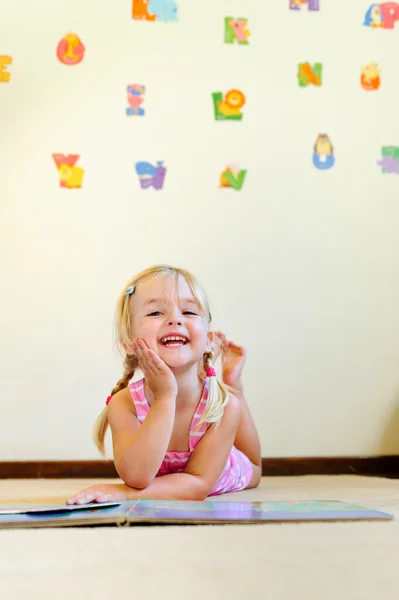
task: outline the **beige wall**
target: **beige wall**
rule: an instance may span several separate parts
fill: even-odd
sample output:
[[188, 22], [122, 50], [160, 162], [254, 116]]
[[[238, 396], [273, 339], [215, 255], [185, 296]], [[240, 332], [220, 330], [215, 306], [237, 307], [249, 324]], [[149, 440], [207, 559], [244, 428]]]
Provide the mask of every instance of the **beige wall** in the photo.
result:
[[[0, 164], [1, 326], [0, 349], [1, 389], [0, 460], [97, 458], [90, 430], [122, 368], [113, 347], [112, 328], [115, 299], [130, 275], [155, 262], [168, 262], [190, 268], [202, 281], [211, 299], [215, 324], [248, 350], [244, 386], [260, 431], [263, 456], [339, 455], [399, 452], [399, 176], [382, 174], [376, 165], [382, 146], [399, 144], [397, 55], [399, 24], [392, 32], [362, 27], [367, 1], [322, 0], [320, 13], [292, 13], [283, 2], [204, 0], [200, 3], [180, 0], [180, 23], [144, 23], [132, 21], [128, 2], [94, 2], [43, 0], [2, 3], [0, 54], [13, 56], [10, 83], [0, 83]], [[247, 95], [243, 122], [215, 122], [210, 93], [236, 87]], [[86, 176], [81, 190], [61, 190], [51, 153], [78, 153]], [[168, 170], [163, 191], [140, 190], [134, 166], [139, 160], [164, 160]], [[55, 58], [56, 43], [69, 31], [77, 32], [87, 49], [83, 63], [67, 68]], [[248, 18], [252, 34], [248, 48], [223, 44], [223, 19], [227, 14]], [[315, 169], [310, 159], [317, 133], [328, 132], [335, 150], [336, 166], [328, 172]], [[126, 117], [125, 87], [131, 82], [147, 85], [146, 116]], [[324, 86], [299, 88], [296, 81], [297, 63], [307, 61], [324, 63]], [[249, 170], [242, 192], [218, 189], [220, 173], [232, 161]], [[367, 93], [359, 85], [361, 65], [377, 61], [383, 68], [381, 90]]]

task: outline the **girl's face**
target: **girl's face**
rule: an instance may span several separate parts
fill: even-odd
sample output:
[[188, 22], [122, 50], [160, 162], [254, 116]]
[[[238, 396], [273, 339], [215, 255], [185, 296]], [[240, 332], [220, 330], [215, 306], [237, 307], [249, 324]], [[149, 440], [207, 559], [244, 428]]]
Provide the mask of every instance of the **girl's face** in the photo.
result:
[[167, 276], [161, 276], [141, 282], [137, 287], [132, 298], [133, 318], [132, 325], [134, 338], [144, 339], [150, 348], [160, 356], [168, 366], [176, 368], [196, 364], [201, 360], [205, 351], [210, 349], [210, 339], [208, 335], [208, 317], [204, 314], [194, 298], [189, 286], [183, 277], [179, 276], [176, 286]]

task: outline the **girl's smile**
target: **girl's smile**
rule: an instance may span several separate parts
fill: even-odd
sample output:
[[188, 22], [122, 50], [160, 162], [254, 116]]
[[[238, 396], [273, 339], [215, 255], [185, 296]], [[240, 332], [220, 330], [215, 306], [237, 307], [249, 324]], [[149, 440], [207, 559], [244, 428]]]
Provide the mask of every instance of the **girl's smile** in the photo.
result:
[[132, 300], [133, 317], [132, 330], [136, 339], [143, 339], [151, 349], [155, 352], [172, 368], [191, 366], [200, 361], [209, 345], [208, 332], [208, 320], [202, 308], [197, 301], [185, 279], [181, 277], [174, 281], [167, 277], [161, 276], [155, 279], [141, 282], [135, 291]]

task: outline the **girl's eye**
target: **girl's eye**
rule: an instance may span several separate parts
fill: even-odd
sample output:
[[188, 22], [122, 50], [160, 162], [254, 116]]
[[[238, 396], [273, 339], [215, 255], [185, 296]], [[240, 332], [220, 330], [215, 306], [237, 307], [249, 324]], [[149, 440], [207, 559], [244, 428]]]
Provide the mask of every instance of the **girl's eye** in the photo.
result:
[[196, 315], [196, 313], [192, 311], [184, 311], [183, 314]]
[[159, 316], [161, 314], [160, 311], [155, 311], [151, 313], [147, 316]]

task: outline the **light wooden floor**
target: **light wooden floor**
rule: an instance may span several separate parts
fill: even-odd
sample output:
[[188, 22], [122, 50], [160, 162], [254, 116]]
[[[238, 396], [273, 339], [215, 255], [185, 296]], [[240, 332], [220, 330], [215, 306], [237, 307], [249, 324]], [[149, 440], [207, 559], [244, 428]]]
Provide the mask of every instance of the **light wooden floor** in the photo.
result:
[[[391, 522], [317, 523], [220, 526], [160, 526], [121, 528], [113, 527], [0, 531], [0, 600], [65, 600], [112, 600], [129, 598], [171, 600], [221, 599], [310, 600], [397, 600], [399, 596], [399, 480], [353, 477], [319, 477], [263, 478], [260, 488], [232, 495], [236, 499], [275, 499], [279, 500], [328, 499], [342, 500], [393, 513], [397, 519]], [[89, 480], [0, 480], [0, 504], [64, 502], [70, 494], [93, 483]], [[230, 494], [218, 499], [228, 499]]]

